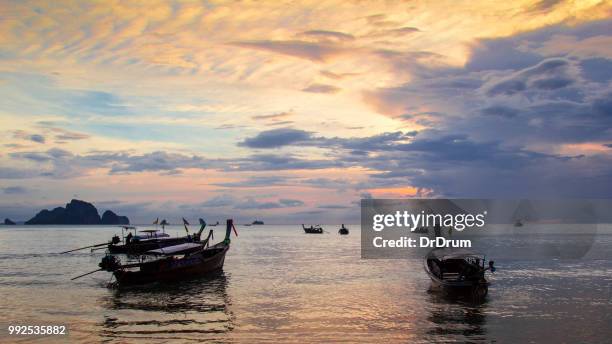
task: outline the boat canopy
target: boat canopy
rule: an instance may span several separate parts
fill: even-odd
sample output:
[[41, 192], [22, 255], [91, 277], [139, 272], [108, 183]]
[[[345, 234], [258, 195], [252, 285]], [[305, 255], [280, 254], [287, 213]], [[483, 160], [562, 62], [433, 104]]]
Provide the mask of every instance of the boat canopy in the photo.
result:
[[483, 254], [478, 254], [472, 251], [466, 249], [458, 248], [442, 248], [436, 249], [431, 251], [428, 255], [429, 257], [437, 259], [441, 261], [451, 259], [464, 259], [470, 257], [479, 258], [483, 258]]
[[153, 229], [147, 229], [145, 230], [140, 230], [140, 232], [151, 233], [159, 232], [159, 230]]
[[145, 253], [155, 255], [178, 255], [182, 254], [187, 253], [196, 249], [202, 247], [202, 244], [196, 243], [182, 243], [184, 244], [175, 245], [162, 248], [148, 251]]

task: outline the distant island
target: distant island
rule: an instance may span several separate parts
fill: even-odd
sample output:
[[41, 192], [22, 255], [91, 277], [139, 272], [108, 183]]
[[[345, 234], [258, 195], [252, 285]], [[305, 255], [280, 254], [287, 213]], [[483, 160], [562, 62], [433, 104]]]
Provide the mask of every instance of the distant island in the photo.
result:
[[4, 225], [15, 225], [16, 223], [10, 219], [9, 218], [5, 218], [4, 223]]
[[32, 218], [24, 223], [28, 225], [67, 224], [76, 225], [126, 225], [130, 223], [128, 216], [119, 216], [110, 210], [106, 210], [101, 217], [93, 204], [80, 200], [73, 199], [64, 207], [58, 207], [51, 210], [44, 209], [39, 212]]

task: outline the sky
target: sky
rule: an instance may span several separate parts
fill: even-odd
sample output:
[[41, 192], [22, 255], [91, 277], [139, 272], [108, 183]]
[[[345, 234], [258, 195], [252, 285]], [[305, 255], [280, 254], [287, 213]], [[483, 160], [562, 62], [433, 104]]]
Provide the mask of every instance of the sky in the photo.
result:
[[26, 221], [40, 209], [61, 206], [74, 197], [95, 203], [100, 212], [109, 209], [144, 224], [158, 217], [171, 220], [202, 217], [213, 220], [232, 217], [244, 222], [259, 218], [271, 223], [306, 223], [359, 222], [359, 199], [432, 197], [463, 198], [610, 198], [612, 191], [612, 3], [604, 1], [209, 1], [0, 1], [0, 217]]

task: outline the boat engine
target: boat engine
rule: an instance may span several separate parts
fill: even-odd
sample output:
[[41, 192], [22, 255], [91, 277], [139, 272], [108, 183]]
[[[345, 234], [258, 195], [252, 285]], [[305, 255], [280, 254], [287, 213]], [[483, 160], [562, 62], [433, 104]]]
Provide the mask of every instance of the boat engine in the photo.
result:
[[116, 245], [121, 242], [121, 239], [118, 237], [120, 236], [114, 235], [111, 240], [111, 244], [114, 245]]
[[104, 270], [107, 271], [111, 272], [117, 270], [121, 265], [120, 261], [117, 257], [109, 255], [105, 256], [105, 258], [104, 256], [99, 264], [99, 267]]

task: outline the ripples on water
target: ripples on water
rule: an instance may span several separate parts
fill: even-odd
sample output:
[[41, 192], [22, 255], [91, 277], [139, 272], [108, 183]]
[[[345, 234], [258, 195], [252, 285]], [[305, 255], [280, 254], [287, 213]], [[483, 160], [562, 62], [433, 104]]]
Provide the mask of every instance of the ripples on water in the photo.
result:
[[[72, 282], [70, 277], [95, 269], [103, 253], [84, 251], [59, 256], [56, 252], [108, 240], [117, 229], [109, 227], [50, 227], [10, 227], [0, 229], [0, 323], [67, 324], [72, 342], [123, 343], [127, 342], [162, 343], [171, 339], [180, 342], [210, 340], [216, 342], [426, 342], [525, 342], [531, 339], [562, 342], [605, 342], [609, 340], [612, 309], [611, 297], [612, 267], [609, 260], [535, 261], [497, 260], [498, 272], [491, 278], [493, 283], [486, 301], [477, 304], [459, 297], [454, 298], [429, 290], [429, 280], [423, 271], [421, 258], [401, 260], [360, 260], [359, 229], [352, 225], [349, 237], [333, 234], [305, 235], [298, 226], [256, 226], [239, 229], [240, 236], [233, 240], [223, 272], [218, 275], [182, 283], [117, 290], [105, 288], [111, 276], [103, 271]], [[526, 245], [520, 238], [512, 237], [510, 248], [495, 247], [498, 252]], [[610, 248], [610, 235], [597, 237], [600, 247]], [[174, 227], [169, 232], [178, 234], [182, 230]], [[57, 342], [65, 342], [64, 338], [50, 338]]]

